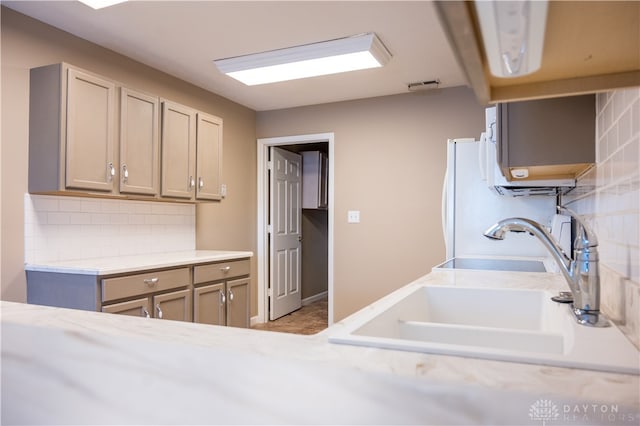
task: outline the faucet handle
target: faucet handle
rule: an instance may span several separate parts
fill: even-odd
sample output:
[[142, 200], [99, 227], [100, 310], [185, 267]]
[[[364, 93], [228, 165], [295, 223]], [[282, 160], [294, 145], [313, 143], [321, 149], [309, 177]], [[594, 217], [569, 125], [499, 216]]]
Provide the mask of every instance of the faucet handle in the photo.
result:
[[559, 212], [565, 213], [569, 215], [575, 220], [576, 224], [576, 237], [574, 241], [574, 249], [583, 249], [589, 247], [594, 247], [598, 246], [597, 238], [595, 234], [591, 229], [583, 220], [578, 214], [570, 209], [563, 206], [557, 206], [558, 213]]

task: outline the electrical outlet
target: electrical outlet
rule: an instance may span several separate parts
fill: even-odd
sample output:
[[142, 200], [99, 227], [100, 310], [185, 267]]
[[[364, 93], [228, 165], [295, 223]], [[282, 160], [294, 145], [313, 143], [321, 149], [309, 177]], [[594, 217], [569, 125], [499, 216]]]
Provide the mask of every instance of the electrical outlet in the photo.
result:
[[221, 184], [220, 191], [221, 195], [223, 198], [227, 196], [227, 185], [225, 184]]
[[348, 223], [360, 223], [360, 211], [355, 211], [352, 210], [348, 211], [348, 218], [347, 216]]

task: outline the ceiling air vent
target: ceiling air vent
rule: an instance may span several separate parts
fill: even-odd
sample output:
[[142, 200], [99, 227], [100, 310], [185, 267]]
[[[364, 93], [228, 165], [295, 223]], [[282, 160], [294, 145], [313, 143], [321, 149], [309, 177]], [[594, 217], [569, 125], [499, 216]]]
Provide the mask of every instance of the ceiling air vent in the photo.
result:
[[437, 89], [440, 82], [439, 79], [435, 79], [437, 80], [423, 81], [415, 82], [407, 84], [408, 91], [414, 92], [419, 91], [429, 90], [433, 89]]

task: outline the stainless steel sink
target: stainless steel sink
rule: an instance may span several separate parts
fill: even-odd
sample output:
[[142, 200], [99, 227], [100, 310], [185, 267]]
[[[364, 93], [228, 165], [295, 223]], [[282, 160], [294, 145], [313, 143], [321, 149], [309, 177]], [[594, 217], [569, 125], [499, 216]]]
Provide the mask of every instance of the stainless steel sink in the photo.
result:
[[462, 269], [485, 270], [511, 271], [518, 272], [547, 272], [543, 262], [539, 260], [506, 259], [502, 258], [453, 258], [435, 267], [437, 268], [448, 269]]

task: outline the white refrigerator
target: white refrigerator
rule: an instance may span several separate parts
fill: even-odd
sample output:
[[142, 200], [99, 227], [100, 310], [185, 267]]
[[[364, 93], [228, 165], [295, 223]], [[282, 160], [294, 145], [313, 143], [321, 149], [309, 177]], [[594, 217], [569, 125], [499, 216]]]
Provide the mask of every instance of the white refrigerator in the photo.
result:
[[483, 236], [484, 231], [499, 220], [510, 217], [523, 217], [531, 219], [548, 226], [555, 212], [556, 197], [542, 195], [519, 197], [500, 195], [491, 190], [486, 181], [486, 150], [484, 144], [475, 139], [448, 139], [447, 156], [448, 160], [442, 199], [443, 208], [442, 217], [447, 259], [458, 258], [517, 257], [535, 257], [542, 258], [548, 255], [545, 248], [538, 240], [526, 233], [512, 233], [502, 241], [491, 240]]

